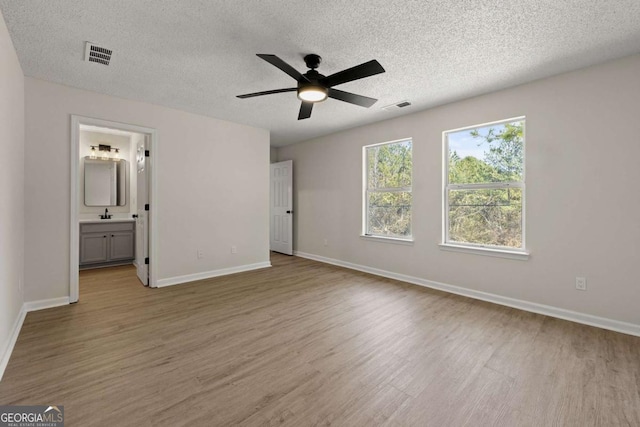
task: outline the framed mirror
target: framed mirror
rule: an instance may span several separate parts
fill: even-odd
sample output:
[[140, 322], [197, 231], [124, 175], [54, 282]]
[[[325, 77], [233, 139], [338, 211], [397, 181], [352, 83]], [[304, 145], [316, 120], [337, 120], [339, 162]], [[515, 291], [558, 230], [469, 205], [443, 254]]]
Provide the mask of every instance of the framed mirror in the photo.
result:
[[84, 158], [84, 202], [85, 206], [96, 206], [100, 207], [117, 206], [125, 206], [127, 201], [127, 164], [126, 160], [118, 159], [92, 159], [88, 156]]

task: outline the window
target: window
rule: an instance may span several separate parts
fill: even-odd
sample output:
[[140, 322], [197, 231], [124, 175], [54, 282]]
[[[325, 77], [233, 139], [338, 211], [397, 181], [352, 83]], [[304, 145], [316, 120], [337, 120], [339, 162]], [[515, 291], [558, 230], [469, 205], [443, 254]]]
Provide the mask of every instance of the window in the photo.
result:
[[412, 174], [412, 139], [404, 139], [385, 143], [367, 146], [363, 147], [364, 165], [364, 235], [390, 238], [411, 239]]
[[525, 252], [524, 224], [525, 176], [524, 172], [525, 132], [525, 119], [522, 117], [493, 123], [444, 132], [443, 137], [445, 149], [444, 208], [444, 233], [443, 243], [455, 245], [513, 251]]

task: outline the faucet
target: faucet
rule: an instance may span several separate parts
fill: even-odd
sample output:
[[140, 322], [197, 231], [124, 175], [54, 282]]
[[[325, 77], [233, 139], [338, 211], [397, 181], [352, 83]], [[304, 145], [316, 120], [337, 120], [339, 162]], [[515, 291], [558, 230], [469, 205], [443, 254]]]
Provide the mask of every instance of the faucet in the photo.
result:
[[105, 207], [105, 211], [104, 215], [100, 215], [100, 219], [109, 219], [113, 216], [112, 215], [108, 213], [108, 209], [106, 208]]

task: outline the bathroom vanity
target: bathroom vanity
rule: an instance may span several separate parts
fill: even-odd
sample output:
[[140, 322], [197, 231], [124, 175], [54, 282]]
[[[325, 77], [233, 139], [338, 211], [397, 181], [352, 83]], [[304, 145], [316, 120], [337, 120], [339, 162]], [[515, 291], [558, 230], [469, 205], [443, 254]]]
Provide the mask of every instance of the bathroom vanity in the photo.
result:
[[80, 241], [79, 246], [80, 257], [79, 264], [81, 269], [109, 266], [114, 265], [131, 264], [135, 257], [135, 221], [132, 219], [109, 219], [107, 220], [81, 220], [79, 225], [80, 229]]

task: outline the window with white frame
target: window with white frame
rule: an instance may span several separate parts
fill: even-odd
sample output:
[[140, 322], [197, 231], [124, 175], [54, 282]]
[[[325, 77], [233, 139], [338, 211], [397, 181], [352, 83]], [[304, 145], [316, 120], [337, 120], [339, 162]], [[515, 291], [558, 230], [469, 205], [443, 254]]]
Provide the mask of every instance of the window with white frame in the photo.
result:
[[364, 235], [390, 238], [411, 239], [412, 187], [412, 139], [407, 139], [372, 145], [363, 147], [364, 179], [363, 210], [364, 224], [363, 231]]
[[444, 132], [444, 220], [443, 243], [472, 247], [525, 251], [524, 220], [525, 178], [525, 117], [513, 119]]

